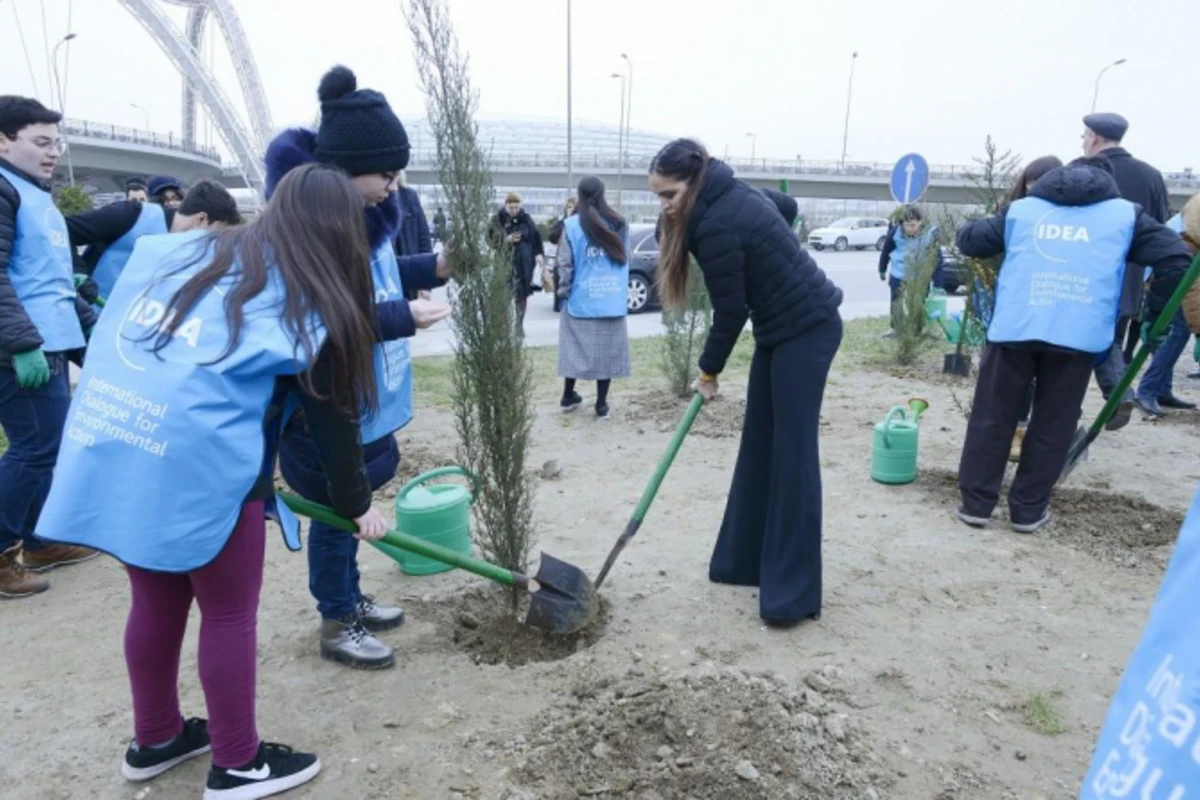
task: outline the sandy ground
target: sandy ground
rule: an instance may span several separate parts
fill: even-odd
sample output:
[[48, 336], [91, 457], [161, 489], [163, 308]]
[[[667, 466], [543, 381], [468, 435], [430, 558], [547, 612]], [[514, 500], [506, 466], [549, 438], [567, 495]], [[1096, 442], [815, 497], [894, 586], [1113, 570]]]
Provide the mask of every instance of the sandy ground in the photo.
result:
[[[384, 637], [398, 648], [398, 668], [380, 673], [354, 672], [319, 659], [304, 556], [288, 554], [272, 530], [260, 619], [259, 723], [262, 736], [319, 752], [325, 772], [295, 797], [500, 798], [1063, 798], [1074, 797], [1111, 694], [1152, 602], [1167, 554], [1200, 473], [1195, 455], [1200, 414], [1154, 424], [1138, 418], [1122, 433], [1103, 436], [1056, 502], [1054, 524], [1036, 536], [1015, 536], [999, 519], [988, 532], [971, 531], [951, 518], [954, 472], [966, 422], [940, 374], [835, 369], [823, 414], [825, 505], [825, 605], [822, 620], [782, 633], [760, 625], [755, 590], [710, 584], [706, 567], [736, 454], [742, 386], [726, 386], [727, 399], [704, 410], [642, 528], [604, 587], [604, 617], [582, 638], [550, 644], [533, 635], [516, 636], [482, 581], [458, 573], [408, 579], [383, 554], [364, 548], [364, 589], [409, 608], [409, 623]], [[132, 725], [120, 642], [128, 594], [119, 566], [107, 558], [52, 575], [53, 590], [34, 599], [1, 604], [0, 798], [174, 798], [199, 796], [209, 760], [200, 758], [142, 787], [124, 783], [116, 771]], [[659, 393], [624, 392], [617, 386], [610, 421], [539, 406], [533, 468], [556, 458], [563, 475], [539, 483], [537, 514], [542, 548], [595, 573], [633, 508], [683, 406]], [[932, 401], [922, 425], [921, 480], [903, 488], [875, 484], [867, 476], [873, 424], [890, 405], [915, 394]], [[401, 438], [411, 471], [452, 461], [452, 422], [445, 412], [425, 411]], [[180, 686], [186, 714], [204, 714], [195, 668], [196, 620], [192, 621]], [[1035, 693], [1061, 715], [1062, 734], [1039, 733], [1025, 706]], [[1180, 394], [1191, 388], [1180, 366]]]

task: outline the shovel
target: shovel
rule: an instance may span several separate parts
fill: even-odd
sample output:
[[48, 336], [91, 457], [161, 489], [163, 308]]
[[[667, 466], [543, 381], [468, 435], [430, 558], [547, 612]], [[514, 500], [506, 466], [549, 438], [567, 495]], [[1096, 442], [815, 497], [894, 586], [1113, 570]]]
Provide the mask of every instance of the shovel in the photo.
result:
[[[525, 620], [525, 624], [557, 634], [571, 634], [583, 628], [593, 616], [596, 604], [595, 592], [590, 581], [579, 568], [543, 552], [539, 569], [533, 578], [459, 553], [393, 529], [384, 535], [381, 541], [398, 548], [457, 567], [505, 585], [517, 587], [530, 595], [531, 604]], [[287, 493], [279, 493], [279, 498], [294, 512], [339, 529], [353, 533], [359, 529], [355, 523], [338, 515], [333, 509]]]
[[632, 517], [612, 549], [594, 583], [595, 589], [599, 590], [616, 559], [640, 528], [643, 520], [683, 441], [690, 429], [704, 402], [702, 395], [695, 393], [663, 456], [642, 495], [639, 503]]
[[[1136, 352], [1133, 359], [1090, 428], [1079, 427], [1074, 436], [1065, 464], [1057, 482], [1065, 480], [1080, 462], [1086, 460], [1090, 445], [1098, 436], [1119, 406], [1123, 397], [1150, 354], [1149, 347], [1143, 342]], [[1200, 254], [1198, 254], [1179, 283], [1177, 288], [1157, 318], [1148, 335], [1151, 340], [1166, 333], [1182, 301], [1200, 273]]]

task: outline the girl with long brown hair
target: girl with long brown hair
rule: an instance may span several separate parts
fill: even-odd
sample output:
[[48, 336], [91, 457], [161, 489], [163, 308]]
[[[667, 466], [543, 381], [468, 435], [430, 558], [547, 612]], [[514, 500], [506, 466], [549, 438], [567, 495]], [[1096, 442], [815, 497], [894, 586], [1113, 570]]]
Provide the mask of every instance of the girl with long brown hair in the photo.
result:
[[[335, 509], [358, 523], [361, 538], [380, 538], [387, 524], [373, 507], [363, 467], [357, 419], [375, 401], [373, 291], [360, 194], [340, 170], [306, 165], [284, 178], [260, 217], [246, 227], [142, 239], [130, 258], [98, 324], [66, 425], [66, 435], [38, 533], [44, 539], [93, 547], [113, 555], [127, 567], [133, 601], [125, 634], [125, 654], [132, 689], [135, 736], [125, 755], [121, 773], [131, 781], [147, 780], [190, 758], [213, 751], [205, 798], [258, 798], [304, 783], [321, 769], [316, 757], [260, 740], [255, 725], [256, 618], [263, 573], [266, 514], [279, 519], [290, 547], [298, 547], [298, 525], [276, 502], [274, 492], [275, 444], [288, 398], [296, 398], [320, 447]], [[193, 599], [200, 607], [199, 670], [210, 719], [183, 719], [176, 688], [184, 633]]]
[[768, 624], [786, 626], [820, 616], [822, 502], [818, 436], [819, 416], [827, 375], [843, 334], [838, 308], [843, 295], [809, 257], [775, 205], [761, 193], [734, 178], [733, 171], [693, 140], [679, 139], [663, 147], [650, 167], [650, 187], [658, 195], [665, 218], [659, 268], [660, 295], [668, 307], [681, 307], [687, 294], [689, 258], [697, 261], [712, 300], [714, 319], [700, 358], [696, 389], [709, 401], [718, 396], [718, 377], [749, 318], [756, 345], [748, 385], [746, 416], [737, 463], [710, 568], [711, 581], [760, 587], [760, 614]]

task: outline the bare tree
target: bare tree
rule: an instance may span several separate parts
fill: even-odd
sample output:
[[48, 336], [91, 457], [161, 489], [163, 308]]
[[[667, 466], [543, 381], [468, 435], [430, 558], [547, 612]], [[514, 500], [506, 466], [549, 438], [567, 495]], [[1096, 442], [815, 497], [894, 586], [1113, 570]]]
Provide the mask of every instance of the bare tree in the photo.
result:
[[[478, 98], [470, 84], [467, 57], [460, 52], [445, 0], [407, 0], [404, 10], [412, 39], [419, 78], [427, 97], [427, 119], [435, 137], [441, 184], [450, 211], [446, 246], [457, 286], [452, 323], [457, 340], [453, 377], [455, 417], [460, 461], [477, 476], [476, 539], [485, 558], [508, 569], [525, 572], [534, 537], [533, 512], [534, 484], [526, 468], [533, 421], [533, 374], [512, 302], [511, 247], [495, 248], [487, 243], [492, 218], [493, 186], [486, 153], [479, 143], [475, 116]], [[515, 609], [520, 594], [515, 589], [511, 597]]]

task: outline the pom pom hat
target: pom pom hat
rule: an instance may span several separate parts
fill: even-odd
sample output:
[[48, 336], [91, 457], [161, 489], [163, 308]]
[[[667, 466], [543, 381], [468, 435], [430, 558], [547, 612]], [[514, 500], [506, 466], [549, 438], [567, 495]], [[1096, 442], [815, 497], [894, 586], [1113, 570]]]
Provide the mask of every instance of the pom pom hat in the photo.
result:
[[410, 145], [405, 129], [388, 104], [383, 94], [369, 89], [358, 90], [356, 77], [350, 69], [340, 65], [332, 68], [321, 80], [318, 91], [322, 114], [316, 137], [314, 156], [319, 162], [337, 165], [348, 172], [351, 176], [404, 170], [409, 161]]

